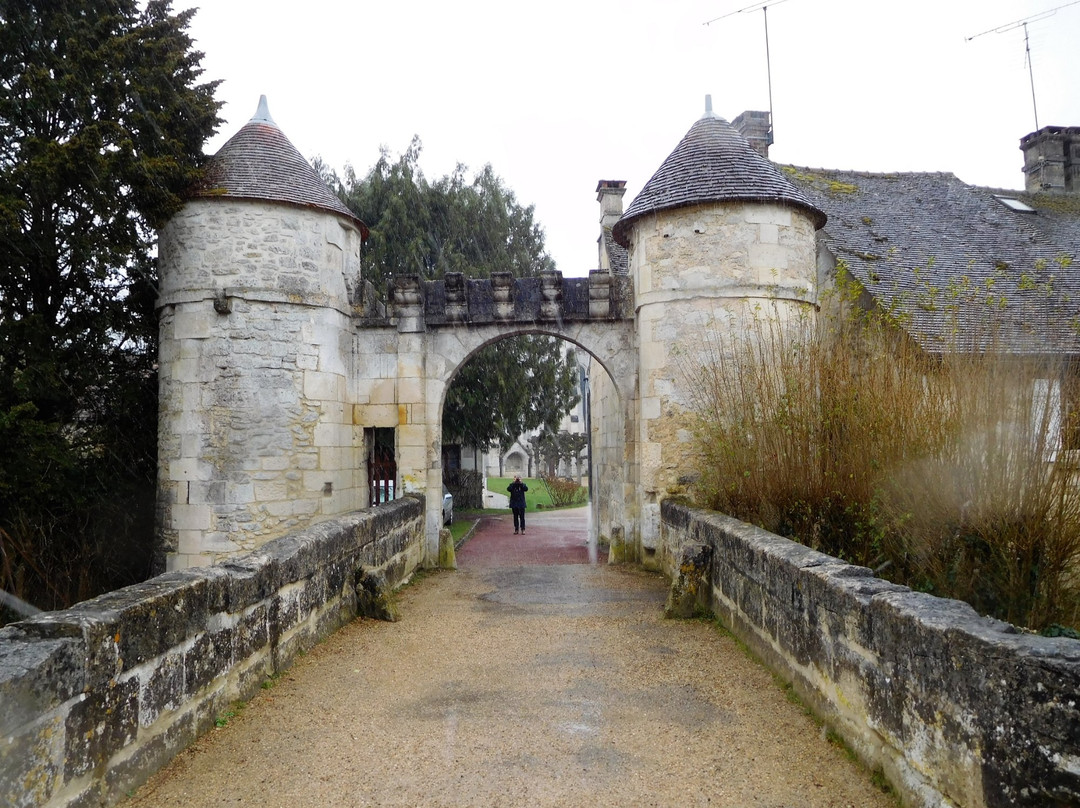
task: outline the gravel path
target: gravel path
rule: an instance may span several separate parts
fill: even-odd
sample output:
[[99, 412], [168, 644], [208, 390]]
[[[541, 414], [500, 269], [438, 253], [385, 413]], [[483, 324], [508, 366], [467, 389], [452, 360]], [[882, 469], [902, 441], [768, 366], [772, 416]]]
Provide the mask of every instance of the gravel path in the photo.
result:
[[[731, 639], [706, 622], [663, 620], [666, 580], [631, 567], [584, 563], [552, 565], [482, 563], [484, 536], [504, 544], [507, 521], [499, 519], [476, 534], [459, 571], [428, 574], [399, 593], [400, 622], [354, 621], [309, 653], [221, 728], [201, 739], [125, 803], [128, 807], [253, 805], [268, 808], [380, 806], [756, 806], [772, 808], [896, 808], [784, 693], [765, 670], [747, 658]], [[546, 514], [530, 514], [528, 542], [543, 544]], [[552, 514], [549, 531], [565, 535], [567, 516]]]

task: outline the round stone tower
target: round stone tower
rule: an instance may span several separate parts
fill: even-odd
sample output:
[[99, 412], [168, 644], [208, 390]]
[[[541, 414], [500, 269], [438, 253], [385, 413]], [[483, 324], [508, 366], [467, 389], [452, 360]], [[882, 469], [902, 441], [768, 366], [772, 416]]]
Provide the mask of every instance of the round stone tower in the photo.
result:
[[368, 229], [339, 201], [271, 119], [263, 96], [255, 116], [211, 158], [204, 182], [159, 233], [160, 298], [159, 541], [168, 569], [211, 563], [326, 515], [361, 508], [364, 490], [348, 392], [352, 351], [350, 320], [352, 291], [359, 279], [359, 251]]
[[658, 546], [660, 500], [685, 490], [691, 452], [688, 420], [689, 396], [679, 363], [706, 359], [707, 346], [716, 342], [715, 336], [742, 327], [750, 315], [784, 318], [816, 310], [818, 287], [815, 231], [825, 224], [825, 216], [768, 159], [757, 152], [727, 121], [713, 113], [707, 96], [705, 112], [643, 188], [613, 228], [614, 239], [629, 250], [629, 273], [634, 281], [639, 353], [638, 400], [638, 436], [639, 478], [637, 488], [642, 562], [659, 566], [669, 563]]

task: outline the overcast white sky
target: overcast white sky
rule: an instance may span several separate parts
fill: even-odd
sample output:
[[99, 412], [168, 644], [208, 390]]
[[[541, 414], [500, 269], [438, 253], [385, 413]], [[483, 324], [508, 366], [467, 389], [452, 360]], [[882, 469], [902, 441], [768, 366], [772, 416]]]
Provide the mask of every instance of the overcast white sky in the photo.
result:
[[[745, 109], [769, 109], [763, 11], [754, 10], [703, 23], [750, 5], [747, 0], [548, 0], [529, 4], [512, 0], [360, 0], [174, 0], [174, 8], [199, 7], [190, 30], [204, 56], [205, 79], [220, 79], [225, 123], [207, 148], [212, 153], [254, 115], [260, 94], [267, 94], [272, 117], [304, 156], [366, 173], [384, 144], [396, 157], [416, 133], [424, 143], [420, 166], [431, 180], [443, 176], [461, 161], [474, 172], [489, 162], [524, 205], [533, 204], [550, 253], [566, 276], [584, 275], [595, 266], [599, 211], [594, 192], [598, 179], [627, 180], [627, 205], [704, 110], [704, 96], [711, 93], [715, 111], [729, 121]], [[1027, 23], [1039, 125], [1080, 126], [1080, 3], [1057, 0], [777, 0], [767, 8], [775, 134], [772, 160], [806, 166], [873, 171], [950, 171], [971, 184], [1022, 188], [1020, 137], [1036, 129], [1023, 26], [999, 33], [982, 33], [1063, 5], [1055, 14]]]

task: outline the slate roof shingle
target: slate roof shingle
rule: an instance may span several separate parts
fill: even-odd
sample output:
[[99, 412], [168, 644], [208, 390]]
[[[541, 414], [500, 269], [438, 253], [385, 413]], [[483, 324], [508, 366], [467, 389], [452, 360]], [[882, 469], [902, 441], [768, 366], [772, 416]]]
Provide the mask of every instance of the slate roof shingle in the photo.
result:
[[347, 208], [329, 188], [270, 117], [263, 96], [255, 116], [220, 148], [208, 163], [203, 182], [192, 194], [197, 197], [220, 197], [264, 200], [324, 210], [346, 217], [358, 226], [364, 240], [370, 235], [367, 226]]
[[[898, 173], [880, 174], [783, 166], [779, 168], [829, 219], [818, 236], [882, 306], [895, 306], [904, 316], [905, 328], [924, 349], [935, 352], [989, 348], [1025, 355], [1080, 354], [1080, 195], [1034, 193], [969, 186], [950, 173]], [[1016, 198], [1035, 210], [1034, 214], [1011, 210], [996, 197]]]
[[603, 245], [607, 253], [611, 274], [616, 275], [627, 275], [629, 272], [629, 262], [627, 249], [615, 241], [611, 228], [605, 227], [602, 230]]
[[816, 228], [825, 223], [825, 214], [798, 188], [788, 181], [772, 162], [755, 151], [737, 130], [721, 117], [708, 111], [692, 127], [642, 189], [613, 228], [614, 239], [624, 247], [629, 247], [629, 229], [635, 219], [652, 212], [693, 205], [727, 201], [771, 202], [795, 206], [804, 210], [814, 218]]

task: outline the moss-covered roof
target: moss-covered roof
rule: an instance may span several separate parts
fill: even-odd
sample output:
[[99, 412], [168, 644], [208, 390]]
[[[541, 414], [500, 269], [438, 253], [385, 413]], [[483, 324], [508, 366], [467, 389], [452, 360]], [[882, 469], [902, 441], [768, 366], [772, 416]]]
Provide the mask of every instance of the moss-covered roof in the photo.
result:
[[[829, 216], [819, 236], [836, 258], [842, 259], [879, 304], [901, 314], [907, 330], [928, 351], [990, 347], [1025, 354], [1080, 352], [1080, 196], [1059, 194], [1030, 194], [1020, 191], [970, 186], [949, 173], [871, 173], [779, 166], [784, 175]], [[1010, 208], [1001, 198], [1017, 200], [1032, 209], [1029, 213]]]

